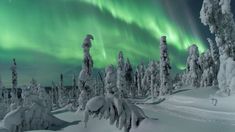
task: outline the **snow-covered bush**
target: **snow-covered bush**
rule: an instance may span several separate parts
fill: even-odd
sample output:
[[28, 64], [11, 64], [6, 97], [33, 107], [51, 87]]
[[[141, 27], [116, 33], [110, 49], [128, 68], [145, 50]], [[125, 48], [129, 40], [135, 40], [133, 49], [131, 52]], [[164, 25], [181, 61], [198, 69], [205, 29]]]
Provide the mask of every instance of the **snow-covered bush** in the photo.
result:
[[97, 96], [90, 99], [87, 103], [86, 108], [84, 112], [84, 118], [85, 126], [87, 126], [87, 123], [89, 119], [89, 115], [94, 115], [100, 117], [98, 118], [102, 118], [109, 119], [111, 125], [113, 125], [116, 121], [116, 127], [120, 129], [124, 128], [124, 130], [125, 132], [129, 132], [131, 130], [130, 129], [138, 127], [142, 120], [146, 118], [145, 114], [144, 113], [140, 108], [135, 105], [128, 102], [128, 100], [122, 98], [118, 98], [111, 94], [110, 94], [106, 96]]

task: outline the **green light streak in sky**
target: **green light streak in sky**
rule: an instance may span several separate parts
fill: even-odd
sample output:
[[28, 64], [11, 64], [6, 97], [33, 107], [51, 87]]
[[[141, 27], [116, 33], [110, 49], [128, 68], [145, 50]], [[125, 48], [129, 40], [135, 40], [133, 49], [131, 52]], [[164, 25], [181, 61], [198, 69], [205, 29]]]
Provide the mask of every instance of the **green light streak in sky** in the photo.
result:
[[[192, 36], [188, 35], [174, 24], [171, 20], [166, 17], [168, 16], [164, 13], [164, 9], [160, 8], [162, 7], [161, 2], [149, 2], [137, 0], [128, 0], [130, 1], [118, 0], [119, 1], [111, 0], [107, 1], [103, 0], [83, 0], [83, 1], [91, 4], [98, 7], [100, 9], [109, 11], [114, 17], [122, 20], [129, 24], [133, 23], [138, 25], [139, 27], [148, 31], [157, 39], [158, 39], [163, 35], [167, 36], [168, 39], [167, 39], [169, 43], [174, 45], [178, 50], [185, 50], [193, 43], [197, 44], [198, 47], [200, 52], [203, 52], [205, 49], [205, 47], [199, 39]], [[141, 7], [137, 6], [132, 6], [130, 5], [135, 5], [136, 1], [140, 3]]]
[[[16, 57], [19, 62], [24, 63], [31, 63], [36, 60], [41, 60], [36, 62], [38, 66], [38, 70], [43, 72], [42, 65], [49, 69], [53, 69], [55, 67], [50, 65], [49, 61], [55, 61], [64, 66], [64, 64], [76, 66], [80, 66], [83, 55], [81, 45], [85, 35], [89, 33], [95, 37], [91, 51], [92, 56], [95, 64], [95, 68], [103, 68], [110, 64], [116, 64], [117, 55], [120, 50], [124, 52], [124, 56], [129, 58], [134, 65], [138, 64], [143, 60], [154, 60], [159, 59], [159, 39], [162, 35], [166, 35], [169, 44], [172, 64], [180, 69], [182, 68], [185, 62], [180, 58], [187, 53], [187, 48], [193, 43], [198, 45], [200, 52], [204, 52], [205, 48], [199, 36], [193, 36], [190, 28], [186, 28], [176, 24], [173, 19], [168, 16], [167, 12], [160, 0], [71, 0], [11, 0], [0, 0], [0, 51], [12, 54], [0, 54], [1, 61], [9, 62], [11, 58]], [[61, 69], [59, 72], [63, 71], [59, 64], [57, 70]], [[47, 57], [47, 59], [42, 59], [41, 56]], [[4, 66], [9, 69], [8, 65]]]

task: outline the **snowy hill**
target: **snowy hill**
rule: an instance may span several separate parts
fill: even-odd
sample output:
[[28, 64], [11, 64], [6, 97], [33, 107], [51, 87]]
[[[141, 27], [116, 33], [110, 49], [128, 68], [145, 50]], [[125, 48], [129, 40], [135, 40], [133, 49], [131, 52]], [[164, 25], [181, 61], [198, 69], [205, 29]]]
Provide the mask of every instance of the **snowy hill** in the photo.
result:
[[[137, 129], [132, 129], [131, 132], [176, 132], [196, 132], [200, 131], [205, 132], [219, 132], [223, 131], [228, 132], [234, 132], [235, 128], [235, 106], [230, 104], [228, 100], [234, 100], [235, 98], [234, 96], [219, 98], [218, 96], [218, 103], [215, 107], [212, 103], [210, 98], [211, 94], [216, 92], [216, 89], [212, 88], [200, 88], [202, 89], [197, 89], [186, 91], [172, 95], [163, 102], [159, 104], [155, 105], [148, 105], [150, 104], [140, 105], [140, 106], [144, 111], [151, 119], [145, 119], [140, 125]], [[118, 129], [114, 126], [109, 125], [109, 121], [103, 119], [91, 118], [88, 123], [88, 127], [84, 128], [83, 122], [79, 122], [78, 124], [69, 126], [58, 131], [60, 132], [119, 132], [123, 131]], [[74, 121], [83, 120], [83, 113], [78, 113], [78, 115], [72, 112], [63, 112], [65, 113], [56, 114], [57, 117], [70, 122]], [[33, 132], [52, 132], [44, 130], [42, 131], [30, 131]]]

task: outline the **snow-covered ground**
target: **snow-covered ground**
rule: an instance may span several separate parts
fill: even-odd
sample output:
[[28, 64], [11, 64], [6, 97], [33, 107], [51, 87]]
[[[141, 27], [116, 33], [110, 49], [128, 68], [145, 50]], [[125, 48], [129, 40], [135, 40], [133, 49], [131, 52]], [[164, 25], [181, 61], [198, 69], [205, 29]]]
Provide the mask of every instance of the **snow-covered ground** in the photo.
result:
[[[210, 88], [202, 88], [200, 89], [190, 90], [175, 94], [169, 97], [163, 102], [159, 104], [155, 105], [145, 104], [139, 105], [149, 117], [154, 119], [152, 120], [144, 120], [137, 129], [132, 130], [132, 132], [199, 132], [235, 132], [235, 104], [230, 103], [235, 100], [235, 96], [225, 97], [215, 97], [219, 100], [215, 107], [212, 103], [211, 96], [215, 93], [216, 89]], [[109, 125], [109, 121], [104, 119], [100, 120], [96, 118], [94, 119], [90, 118], [87, 128], [84, 128], [84, 124], [80, 121], [78, 124], [74, 124], [61, 129], [60, 132], [122, 132], [119, 130], [114, 126]], [[63, 112], [61, 113], [57, 113], [56, 116], [62, 119], [70, 122], [74, 121], [83, 120], [83, 114], [81, 113], [76, 114], [73, 112]], [[34, 132], [52, 132], [44, 130], [42, 131], [31, 131]]]
[[[158, 105], [152, 107], [159, 107], [170, 111], [181, 115], [184, 117], [186, 117], [194, 119], [209, 121], [215, 121], [224, 122], [222, 123], [228, 122], [235, 125], [235, 106], [233, 103], [234, 99], [235, 101], [235, 96], [222, 97], [216, 96], [215, 97], [215, 93], [217, 89], [213, 88], [199, 88], [201, 89], [196, 89], [180, 93], [170, 96], [167, 100], [162, 103]], [[216, 104], [212, 101], [212, 97], [213, 98], [217, 100], [217, 104], [215, 105]]]

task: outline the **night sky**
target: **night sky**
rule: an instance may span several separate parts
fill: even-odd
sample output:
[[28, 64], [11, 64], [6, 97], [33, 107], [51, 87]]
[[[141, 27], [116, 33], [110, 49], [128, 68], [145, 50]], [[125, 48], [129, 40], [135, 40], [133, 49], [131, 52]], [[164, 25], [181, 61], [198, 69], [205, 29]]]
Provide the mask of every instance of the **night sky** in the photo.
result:
[[110, 64], [116, 64], [117, 55], [119, 51], [123, 51], [125, 57], [128, 57], [133, 65], [151, 60], [159, 60], [159, 38], [164, 35], [167, 36], [167, 41], [169, 45], [169, 52], [173, 71], [183, 69], [186, 61], [187, 53], [187, 48], [194, 43], [199, 47], [199, 51], [202, 52], [208, 48], [206, 38], [210, 35], [208, 29], [202, 25], [199, 18], [199, 14], [203, 0], [0, 0], [0, 74], [5, 86], [10, 86], [11, 78], [10, 66], [12, 62], [12, 58], [16, 58], [18, 67], [19, 85], [27, 84], [33, 76], [36, 79], [43, 85], [50, 85], [52, 80], [58, 81], [60, 72], [65, 74], [65, 78], [66, 84], [72, 83], [72, 73], [78, 74], [80, 70], [83, 55], [81, 45], [86, 34], [92, 34], [94, 37], [91, 53], [94, 61], [94, 67], [97, 69], [103, 68]]

